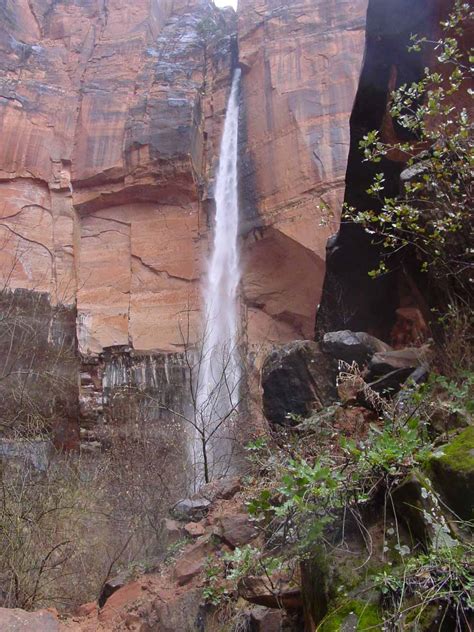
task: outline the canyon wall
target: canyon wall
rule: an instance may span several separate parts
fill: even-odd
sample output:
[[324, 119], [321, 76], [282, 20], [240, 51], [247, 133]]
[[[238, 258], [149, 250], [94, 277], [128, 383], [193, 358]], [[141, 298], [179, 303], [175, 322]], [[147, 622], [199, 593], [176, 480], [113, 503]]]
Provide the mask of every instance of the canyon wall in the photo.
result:
[[[130, 370], [144, 376], [144, 387], [166, 383], [165, 363], [151, 358], [170, 353], [177, 363], [184, 347], [198, 339], [200, 282], [208, 249], [208, 231], [213, 215], [213, 182], [232, 69], [238, 60], [243, 71], [240, 154], [241, 226], [243, 267], [242, 316], [249, 351], [258, 354], [270, 344], [311, 337], [325, 273], [326, 239], [337, 230], [350, 140], [349, 120], [362, 62], [367, 0], [299, 0], [288, 4], [270, 0], [240, 0], [238, 18], [231, 9], [218, 10], [210, 0], [25, 0], [0, 5], [0, 126], [2, 141], [0, 148], [0, 270], [5, 288], [43, 294], [51, 306], [51, 320], [58, 305], [76, 315], [75, 333], [69, 317], [67, 336], [75, 335], [83, 367], [80, 376], [83, 421], [100, 418], [106, 379], [121, 354]], [[161, 374], [150, 378], [149, 362]]]
[[328, 237], [336, 231], [344, 194], [344, 184], [350, 140], [349, 121], [357, 88], [364, 49], [367, 0], [296, 0], [290, 3], [273, 0], [239, 0], [239, 39], [240, 61], [244, 71], [243, 96], [245, 111], [245, 143], [241, 174], [243, 192], [242, 206], [244, 239], [243, 248], [244, 265], [243, 294], [250, 347], [257, 351], [264, 341], [276, 342], [312, 338], [316, 312], [320, 299], [325, 270], [325, 250]]
[[[30, 291], [51, 307], [48, 318], [43, 308], [40, 329], [57, 322], [58, 305], [76, 317], [76, 326], [68, 317], [61, 333], [65, 340], [75, 336], [84, 367], [80, 373], [82, 426], [102, 419], [103, 395], [117, 376], [114, 358], [123, 351], [126, 366], [134, 365], [143, 377], [143, 385], [165, 392], [164, 384], [170, 383], [165, 360], [154, 361], [149, 354], [175, 354], [170, 362], [179, 362], [179, 352], [196, 338], [199, 299], [199, 278], [207, 246], [207, 185], [214, 167], [235, 54], [235, 13], [217, 10], [209, 0], [101, 0], [73, 1], [27, 0], [0, 6], [0, 126], [2, 141], [0, 148], [0, 270], [2, 285], [7, 292]], [[171, 379], [173, 389], [186, 388], [184, 383]]]
[[[3, 8], [0, 63], [5, 70], [0, 85], [0, 122], [2, 141], [0, 152], [0, 197], [2, 201], [1, 268], [10, 288], [20, 287], [49, 294], [52, 304], [77, 304], [77, 334], [81, 354], [97, 354], [109, 346], [128, 345], [140, 350], [172, 351], [183, 346], [177, 324], [180, 314], [195, 313], [201, 244], [207, 229], [201, 213], [202, 184], [206, 179], [205, 135], [213, 137], [212, 124], [220, 126], [231, 67], [230, 37], [233, 16], [202, 0], [192, 2], [143, 0], [131, 4], [126, 1], [51, 2], [35, 0]], [[218, 53], [212, 54], [213, 41], [219, 39]]]

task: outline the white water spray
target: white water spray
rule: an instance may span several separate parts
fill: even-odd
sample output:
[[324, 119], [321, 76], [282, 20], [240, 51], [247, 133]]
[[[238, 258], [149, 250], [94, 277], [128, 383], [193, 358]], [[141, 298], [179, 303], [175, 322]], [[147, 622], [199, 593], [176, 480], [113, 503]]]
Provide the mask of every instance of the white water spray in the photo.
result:
[[204, 291], [204, 330], [199, 365], [196, 393], [196, 434], [195, 457], [200, 479], [215, 478], [226, 473], [230, 465], [232, 447], [229, 432], [239, 401], [239, 387], [241, 373], [238, 349], [238, 320], [237, 293], [240, 280], [238, 241], [239, 210], [238, 205], [238, 171], [237, 166], [238, 150], [239, 88], [241, 70], [237, 69], [234, 75], [225, 120], [221, 145], [215, 192], [216, 213], [213, 246]]

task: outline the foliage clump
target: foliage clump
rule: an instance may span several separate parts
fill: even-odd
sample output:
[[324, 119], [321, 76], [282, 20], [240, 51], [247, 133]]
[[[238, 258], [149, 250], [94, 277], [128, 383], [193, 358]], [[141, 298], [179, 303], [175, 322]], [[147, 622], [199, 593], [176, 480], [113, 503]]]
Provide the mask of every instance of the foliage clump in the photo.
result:
[[[433, 376], [425, 385], [406, 384], [395, 400], [386, 400], [375, 421], [356, 436], [343, 436], [334, 427], [332, 435], [323, 427], [302, 435], [286, 430], [275, 436], [276, 445], [259, 439], [248, 446], [249, 458], [254, 464], [256, 475], [248, 501], [248, 509], [265, 536], [266, 546], [274, 555], [318, 566], [319, 585], [328, 584], [324, 589], [329, 614], [324, 625], [338, 625], [337, 613], [346, 616], [345, 603], [377, 593], [384, 611], [384, 629], [402, 630], [399, 621], [416, 606], [420, 613], [433, 606], [455, 620], [458, 630], [462, 630], [462, 619], [472, 615], [474, 606], [469, 596], [474, 580], [472, 547], [464, 537], [471, 525], [456, 518], [457, 526], [454, 530], [449, 526], [453, 515], [446, 507], [445, 502], [431, 485], [419, 485], [421, 498], [431, 497], [431, 506], [436, 507], [436, 515], [431, 515], [423, 501], [404, 512], [396, 493], [412, 474], [426, 467], [440, 447], [429, 426], [433, 402], [444, 387], [444, 405], [465, 409], [469, 404], [469, 393], [459, 388], [446, 388], [446, 378]], [[435, 537], [432, 544], [407, 527], [413, 519], [423, 521], [438, 534], [440, 524], [445, 537]], [[354, 531], [358, 532], [357, 538], [364, 543], [365, 555], [354, 544]], [[345, 569], [347, 564], [358, 569], [351, 581]], [[471, 432], [470, 428], [454, 440], [455, 445], [464, 444], [462, 436]], [[367, 610], [375, 616], [378, 607]], [[448, 520], [442, 514], [443, 508], [447, 511]]]

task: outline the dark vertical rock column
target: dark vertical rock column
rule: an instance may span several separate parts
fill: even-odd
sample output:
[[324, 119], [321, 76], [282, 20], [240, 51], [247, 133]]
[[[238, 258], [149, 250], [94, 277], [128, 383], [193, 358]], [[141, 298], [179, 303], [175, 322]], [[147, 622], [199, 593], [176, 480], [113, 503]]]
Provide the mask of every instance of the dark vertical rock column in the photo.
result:
[[[386, 187], [385, 195], [391, 196], [399, 193], [399, 176], [405, 164], [386, 159], [375, 165], [364, 162], [359, 143], [365, 134], [373, 129], [381, 130], [383, 138], [406, 139], [406, 132], [390, 120], [387, 109], [390, 92], [402, 85], [418, 80], [422, 74], [425, 61], [420, 54], [408, 51], [411, 34], [432, 34], [438, 22], [439, 3], [432, 0], [371, 0], [368, 7], [365, 58], [351, 118], [351, 141], [346, 178], [345, 204], [358, 210], [380, 210], [380, 204], [366, 193], [376, 173], [385, 173]], [[391, 259], [389, 273], [372, 280], [367, 273], [378, 264], [380, 249], [361, 227], [352, 223], [343, 216], [339, 233], [329, 240], [327, 248], [327, 269], [321, 305], [317, 318], [316, 337], [329, 330], [346, 329], [370, 331], [383, 338], [388, 336], [399, 302], [398, 287], [401, 260]]]

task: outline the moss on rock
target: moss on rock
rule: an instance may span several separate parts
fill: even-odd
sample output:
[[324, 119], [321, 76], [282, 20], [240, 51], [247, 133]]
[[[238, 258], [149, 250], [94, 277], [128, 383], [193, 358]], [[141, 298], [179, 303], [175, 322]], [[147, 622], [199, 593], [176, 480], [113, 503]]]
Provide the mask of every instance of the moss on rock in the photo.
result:
[[456, 438], [433, 454], [429, 461], [429, 467], [434, 476], [434, 481], [450, 507], [462, 518], [469, 520], [474, 517], [474, 427], [470, 427], [459, 434]]
[[357, 632], [365, 630], [382, 630], [383, 624], [383, 620], [378, 609], [377, 605], [353, 599], [334, 607], [328, 614], [317, 629], [320, 632]]
[[443, 614], [445, 610], [440, 610], [436, 604], [421, 604], [417, 607], [413, 607], [413, 604], [410, 604], [412, 608], [408, 612], [403, 623], [405, 630], [412, 632], [416, 632], [439, 629], [435, 627], [439, 624], [439, 619]]

